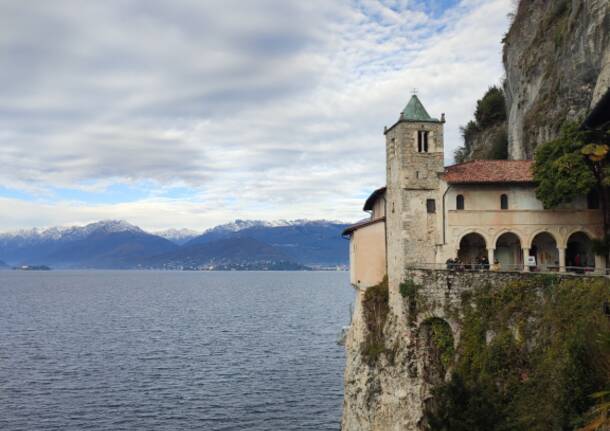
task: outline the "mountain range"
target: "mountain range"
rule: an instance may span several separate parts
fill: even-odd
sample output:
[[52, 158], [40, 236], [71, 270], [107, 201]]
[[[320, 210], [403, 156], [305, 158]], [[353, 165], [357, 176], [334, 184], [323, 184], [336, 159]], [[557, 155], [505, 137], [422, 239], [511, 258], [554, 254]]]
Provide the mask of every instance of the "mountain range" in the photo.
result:
[[240, 270], [270, 270], [342, 267], [348, 264], [348, 243], [339, 236], [347, 225], [339, 222], [302, 220], [270, 222], [242, 220], [212, 228], [200, 234], [194, 231], [185, 229], [174, 229], [153, 233], [147, 232], [125, 221], [109, 220], [78, 226], [23, 230], [15, 232], [0, 234], [0, 259], [10, 266], [31, 265], [48, 265], [55, 268], [89, 268], [112, 269], [151, 268], [176, 269]]

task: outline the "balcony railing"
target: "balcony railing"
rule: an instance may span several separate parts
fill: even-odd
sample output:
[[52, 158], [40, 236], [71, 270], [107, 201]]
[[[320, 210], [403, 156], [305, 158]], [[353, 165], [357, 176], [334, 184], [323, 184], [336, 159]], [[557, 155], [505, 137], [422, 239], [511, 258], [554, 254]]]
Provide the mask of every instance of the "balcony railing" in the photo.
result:
[[408, 265], [406, 269], [440, 270], [459, 272], [494, 272], [511, 273], [520, 272], [525, 273], [556, 274], [565, 273], [577, 275], [590, 276], [610, 276], [610, 269], [599, 269], [589, 266], [565, 266], [563, 271], [560, 266], [552, 265], [526, 266], [522, 264], [504, 265], [499, 265], [451, 263], [420, 263]]

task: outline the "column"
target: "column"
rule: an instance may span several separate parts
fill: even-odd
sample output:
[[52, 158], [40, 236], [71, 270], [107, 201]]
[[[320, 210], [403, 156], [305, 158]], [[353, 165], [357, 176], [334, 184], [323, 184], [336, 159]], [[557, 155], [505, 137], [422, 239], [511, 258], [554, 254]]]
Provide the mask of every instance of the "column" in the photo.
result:
[[605, 274], [606, 272], [606, 257], [604, 256], [600, 256], [596, 255], [595, 258], [595, 273], [598, 274]]
[[523, 269], [524, 272], [529, 272], [530, 270], [529, 266], [528, 265], [528, 260], [530, 249], [530, 248], [523, 247], [522, 249]]
[[495, 260], [495, 250], [494, 248], [490, 248], [486, 251], [488, 251], [488, 258], [490, 266], [490, 268], [496, 268], [494, 264]]
[[559, 257], [559, 267], [560, 265], [559, 271], [562, 272], [566, 272], [566, 248], [564, 247], [558, 247]]

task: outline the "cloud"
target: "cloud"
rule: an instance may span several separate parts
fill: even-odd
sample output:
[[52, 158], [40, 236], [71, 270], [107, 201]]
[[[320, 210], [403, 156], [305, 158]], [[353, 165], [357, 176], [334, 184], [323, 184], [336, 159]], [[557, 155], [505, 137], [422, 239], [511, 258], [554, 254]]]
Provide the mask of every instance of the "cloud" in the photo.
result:
[[[420, 2], [404, 0], [362, 0], [327, 2], [209, 0], [84, 2], [67, 0], [42, 3], [26, 0], [0, 4], [0, 182], [7, 188], [27, 192], [31, 198], [3, 201], [0, 213], [0, 230], [29, 226], [85, 222], [103, 218], [125, 218], [148, 227], [184, 226], [202, 228], [234, 218], [342, 218], [350, 221], [361, 217], [361, 198], [385, 181], [383, 126], [394, 123], [415, 86], [431, 115], [447, 112], [446, 151], [448, 158], [460, 143], [459, 127], [471, 117], [476, 99], [502, 76], [500, 39], [507, 28], [511, 0], [443, 0]], [[105, 195], [122, 186], [137, 187], [143, 183], [148, 197], [108, 205]], [[189, 191], [189, 196], [159, 200], [157, 190], [171, 190], [178, 186]], [[89, 191], [84, 201], [67, 201], [64, 189]]]

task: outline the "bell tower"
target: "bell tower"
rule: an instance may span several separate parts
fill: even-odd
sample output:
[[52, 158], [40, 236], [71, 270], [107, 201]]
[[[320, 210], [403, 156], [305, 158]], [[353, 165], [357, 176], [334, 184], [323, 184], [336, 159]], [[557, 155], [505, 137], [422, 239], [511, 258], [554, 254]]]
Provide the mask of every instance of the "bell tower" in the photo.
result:
[[410, 265], [422, 265], [435, 263], [442, 227], [442, 197], [440, 177], [444, 170], [444, 145], [443, 132], [445, 119], [443, 114], [439, 120], [430, 116], [415, 93], [394, 125], [385, 129], [386, 145], [386, 163], [387, 179], [386, 206], [388, 275], [391, 286], [398, 286], [403, 280], [405, 268]]

